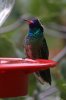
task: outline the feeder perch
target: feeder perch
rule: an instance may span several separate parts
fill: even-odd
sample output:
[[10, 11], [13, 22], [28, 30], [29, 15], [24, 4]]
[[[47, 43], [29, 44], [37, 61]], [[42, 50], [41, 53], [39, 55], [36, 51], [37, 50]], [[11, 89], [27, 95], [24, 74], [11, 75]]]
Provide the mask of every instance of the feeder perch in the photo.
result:
[[0, 58], [0, 98], [15, 97], [19, 96], [23, 96], [27, 95], [28, 91], [28, 75], [39, 70], [44, 70], [50, 67], [54, 67], [56, 64], [57, 63], [51, 60], [45, 60], [39, 59], [35, 60], [29, 59], [15, 58]]

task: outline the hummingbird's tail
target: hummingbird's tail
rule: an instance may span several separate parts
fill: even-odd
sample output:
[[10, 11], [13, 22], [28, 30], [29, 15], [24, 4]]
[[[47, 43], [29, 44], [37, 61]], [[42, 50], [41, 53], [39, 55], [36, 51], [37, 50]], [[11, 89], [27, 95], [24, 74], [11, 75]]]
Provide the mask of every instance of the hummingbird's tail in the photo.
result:
[[51, 80], [50, 69], [46, 69], [48, 70], [37, 71], [39, 72], [34, 73], [34, 75], [41, 84], [44, 84], [45, 81], [51, 85]]
[[45, 70], [39, 71], [40, 75], [43, 80], [47, 82], [51, 85], [51, 78], [50, 69]]

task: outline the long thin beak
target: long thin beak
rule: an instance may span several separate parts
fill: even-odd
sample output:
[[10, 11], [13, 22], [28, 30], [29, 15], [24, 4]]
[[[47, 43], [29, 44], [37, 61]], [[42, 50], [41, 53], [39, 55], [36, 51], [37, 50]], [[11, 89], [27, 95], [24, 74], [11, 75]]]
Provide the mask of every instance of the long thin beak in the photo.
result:
[[25, 19], [23, 20], [29, 24], [34, 23], [32, 22], [34, 21]]

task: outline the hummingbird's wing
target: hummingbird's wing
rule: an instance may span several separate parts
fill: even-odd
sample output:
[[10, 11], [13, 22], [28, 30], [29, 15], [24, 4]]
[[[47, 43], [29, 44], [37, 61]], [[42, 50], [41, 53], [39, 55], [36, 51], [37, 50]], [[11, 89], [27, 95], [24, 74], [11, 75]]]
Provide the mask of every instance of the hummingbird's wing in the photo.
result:
[[[47, 70], [38, 71], [40, 72], [35, 73], [35, 76], [43, 85], [45, 80], [47, 82], [51, 85], [51, 78], [50, 69], [45, 69]], [[40, 52], [38, 52], [38, 57], [44, 59], [48, 59], [49, 53], [48, 47], [46, 42], [45, 38], [43, 38], [42, 43], [40, 47]]]
[[[45, 38], [43, 38], [42, 43], [40, 50], [41, 58], [44, 59], [48, 59], [49, 53], [48, 47], [46, 42]], [[45, 70], [39, 71], [39, 73], [42, 79], [49, 83], [51, 86], [51, 78], [50, 69]]]

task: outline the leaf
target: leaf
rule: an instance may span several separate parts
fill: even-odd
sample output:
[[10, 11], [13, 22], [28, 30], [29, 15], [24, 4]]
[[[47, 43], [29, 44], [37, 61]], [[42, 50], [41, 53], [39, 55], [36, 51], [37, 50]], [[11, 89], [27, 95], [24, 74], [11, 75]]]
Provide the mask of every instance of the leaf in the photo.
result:
[[7, 38], [4, 36], [0, 36], [0, 57], [15, 57], [16, 55], [15, 51], [15, 47], [11, 41]]

